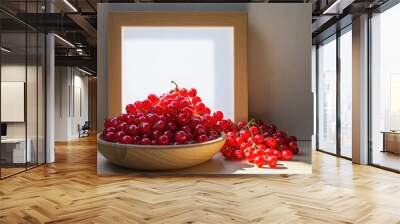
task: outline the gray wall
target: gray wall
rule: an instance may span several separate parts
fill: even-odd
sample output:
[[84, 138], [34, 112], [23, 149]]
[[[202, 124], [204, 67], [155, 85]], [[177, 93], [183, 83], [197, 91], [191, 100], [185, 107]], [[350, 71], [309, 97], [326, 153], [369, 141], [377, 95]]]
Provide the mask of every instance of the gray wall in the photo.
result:
[[313, 98], [311, 84], [311, 48], [312, 41], [311, 32], [311, 5], [305, 4], [255, 4], [250, 4], [248, 8], [248, 48], [249, 54], [248, 58], [249, 106], [249, 118], [261, 118], [267, 121], [274, 122], [278, 127], [292, 135], [296, 135], [299, 139], [306, 140], [310, 140], [313, 132]]
[[104, 120], [107, 116], [107, 12], [112, 11], [225, 11], [248, 11], [248, 29], [249, 91], [249, 117], [255, 117], [274, 122], [278, 127], [303, 140], [311, 140], [313, 125], [313, 97], [311, 91], [311, 4], [269, 4], [265, 3], [235, 4], [158, 4], [154, 3], [134, 4], [115, 4], [105, 3], [98, 5], [98, 91], [97, 95], [98, 103], [97, 107], [98, 113], [98, 130], [102, 130]]

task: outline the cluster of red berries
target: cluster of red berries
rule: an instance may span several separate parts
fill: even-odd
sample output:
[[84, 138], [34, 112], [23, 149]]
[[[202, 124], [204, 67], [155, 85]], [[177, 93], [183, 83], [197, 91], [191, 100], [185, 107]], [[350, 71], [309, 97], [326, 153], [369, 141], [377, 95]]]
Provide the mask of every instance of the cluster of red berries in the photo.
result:
[[107, 119], [104, 124], [105, 129], [102, 134], [102, 138], [107, 141], [125, 144], [159, 145], [190, 144], [204, 142], [218, 138], [224, 130], [226, 133], [234, 124], [230, 119], [224, 120], [222, 111], [217, 111], [212, 114], [210, 109], [204, 104], [194, 88], [188, 90], [185, 88], [178, 88], [177, 84], [173, 82], [176, 87], [167, 93], [158, 96], [154, 94], [150, 94], [145, 100], [135, 102], [126, 106], [126, 113], [119, 115], [118, 117]]
[[293, 155], [298, 153], [297, 137], [293, 136], [289, 136], [284, 132], [280, 130], [273, 124], [267, 124], [260, 120], [252, 120], [248, 122], [241, 121], [237, 124], [235, 129], [230, 130], [227, 134], [227, 140], [221, 152], [227, 160], [241, 160], [246, 159], [248, 163], [253, 163], [260, 167], [264, 166], [266, 163], [270, 168], [275, 168], [279, 160], [291, 160]]

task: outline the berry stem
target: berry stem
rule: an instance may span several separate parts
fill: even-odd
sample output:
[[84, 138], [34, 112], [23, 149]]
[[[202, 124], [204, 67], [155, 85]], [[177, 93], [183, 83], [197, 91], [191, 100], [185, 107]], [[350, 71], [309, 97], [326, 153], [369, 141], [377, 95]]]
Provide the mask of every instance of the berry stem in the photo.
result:
[[175, 85], [175, 89], [176, 91], [180, 89], [179, 88], [178, 85], [175, 81], [171, 80], [171, 83]]
[[250, 130], [250, 127], [253, 126], [257, 127], [259, 131], [261, 134], [262, 135], [264, 134], [260, 127], [259, 126], [256, 122], [254, 118], [250, 120], [247, 124], [247, 128], [253, 138], [253, 135]]

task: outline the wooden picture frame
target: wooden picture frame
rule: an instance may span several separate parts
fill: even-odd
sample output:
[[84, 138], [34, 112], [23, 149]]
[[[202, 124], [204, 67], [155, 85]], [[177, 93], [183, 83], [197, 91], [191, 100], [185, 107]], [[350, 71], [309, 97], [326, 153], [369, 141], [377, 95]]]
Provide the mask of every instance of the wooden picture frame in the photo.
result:
[[247, 12], [153, 12], [110, 12], [108, 15], [108, 40], [107, 44], [108, 52], [108, 116], [117, 116], [121, 113], [122, 103], [122, 47], [122, 27], [127, 26], [150, 26], [197, 27], [234, 27], [234, 121], [244, 120], [248, 121], [248, 97], [247, 74]]

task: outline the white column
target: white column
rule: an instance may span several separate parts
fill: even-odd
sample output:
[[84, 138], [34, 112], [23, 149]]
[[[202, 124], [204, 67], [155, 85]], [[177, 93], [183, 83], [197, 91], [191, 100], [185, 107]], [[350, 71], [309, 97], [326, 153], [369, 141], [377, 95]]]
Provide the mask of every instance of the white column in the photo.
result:
[[352, 106], [352, 159], [354, 163], [363, 164], [368, 164], [368, 15], [363, 15], [353, 20], [352, 29], [353, 33], [352, 36], [353, 56], [352, 60], [353, 64], [352, 95], [353, 95]]
[[55, 57], [54, 50], [55, 46], [54, 41], [54, 34], [47, 34], [46, 41], [47, 48], [46, 57], [47, 64], [46, 71], [46, 83], [47, 87], [46, 92], [46, 104], [47, 102], [46, 111], [46, 141], [47, 145], [46, 150], [46, 163], [51, 163], [55, 161], [55, 147], [54, 143], [55, 123], [55, 69], [54, 71], [55, 65]]

